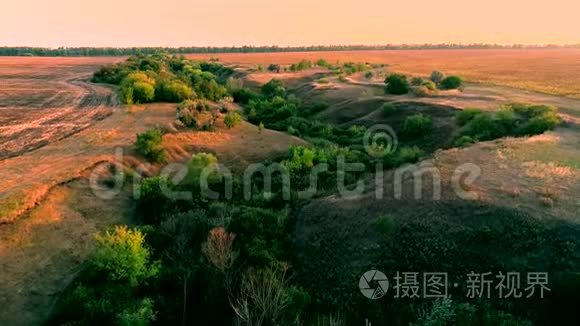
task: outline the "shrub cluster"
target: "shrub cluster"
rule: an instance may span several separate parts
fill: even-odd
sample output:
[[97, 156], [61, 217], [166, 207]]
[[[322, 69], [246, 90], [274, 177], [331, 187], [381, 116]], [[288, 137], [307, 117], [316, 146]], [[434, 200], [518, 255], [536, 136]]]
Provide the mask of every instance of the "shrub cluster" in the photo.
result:
[[278, 64], [270, 64], [267, 69], [269, 70], [267, 71], [279, 73], [281, 69], [280, 65]]
[[242, 118], [240, 114], [237, 112], [233, 111], [226, 114], [226, 116], [224, 118], [224, 124], [225, 124], [227, 128], [232, 128], [238, 125], [242, 122]]
[[456, 89], [461, 88], [463, 84], [463, 80], [460, 77], [456, 76], [449, 76], [440, 81], [440, 88], [445, 90], [452, 89]]
[[313, 63], [311, 61], [307, 60], [301, 60], [300, 62], [293, 64], [289, 67], [290, 71], [295, 72], [296, 72], [311, 68], [313, 67]]
[[201, 98], [216, 101], [228, 96], [228, 91], [225, 85], [229, 76], [233, 73], [233, 70], [214, 62], [197, 62], [181, 56], [172, 56], [161, 54], [143, 56], [135, 56], [128, 58], [125, 62], [103, 67], [93, 75], [92, 81], [120, 85], [119, 90], [121, 100], [126, 104], [139, 103], [146, 103], [155, 101], [162, 102], [173, 102], [178, 103], [187, 99]]
[[432, 121], [430, 117], [420, 113], [407, 117], [404, 121], [402, 129], [403, 134], [409, 136], [414, 137], [418, 137], [423, 136], [427, 134], [431, 131], [432, 127]]
[[462, 127], [458, 138], [456, 144], [465, 144], [471, 142], [490, 140], [506, 136], [524, 136], [540, 134], [546, 131], [554, 129], [561, 121], [557, 114], [557, 110], [554, 106], [546, 105], [539, 105], [519, 103], [513, 103], [504, 106], [498, 112], [487, 112], [477, 109], [469, 109], [463, 110], [457, 113], [456, 118], [457, 124]]
[[156, 129], [150, 129], [143, 133], [137, 135], [137, 138], [135, 144], [135, 150], [141, 155], [153, 162], [164, 162], [166, 154], [165, 150], [162, 145], [163, 136], [162, 132]]
[[409, 84], [405, 75], [401, 74], [390, 74], [385, 80], [386, 85], [386, 89], [385, 89], [388, 94], [398, 95], [407, 94], [409, 91]]

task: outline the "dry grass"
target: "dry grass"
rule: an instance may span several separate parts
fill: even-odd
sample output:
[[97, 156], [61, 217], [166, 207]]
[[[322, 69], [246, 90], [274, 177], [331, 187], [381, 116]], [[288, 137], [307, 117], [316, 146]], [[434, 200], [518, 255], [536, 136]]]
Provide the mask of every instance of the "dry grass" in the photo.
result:
[[[186, 162], [193, 152], [204, 151], [215, 153], [221, 162], [235, 170], [282, 154], [293, 144], [302, 144], [302, 140], [285, 134], [268, 130], [259, 131], [257, 127], [246, 123], [232, 129], [222, 129], [220, 120], [217, 132], [194, 132], [174, 129], [175, 105], [161, 104], [112, 109], [107, 107], [110, 90], [84, 82], [96, 67], [119, 59], [111, 58], [0, 58], [0, 158], [18, 154], [0, 161], [0, 225], [0, 240], [0, 265], [3, 281], [0, 292], [10, 294], [0, 299], [4, 308], [0, 314], [0, 321], [39, 323], [47, 312], [54, 295], [69, 282], [90, 251], [93, 233], [105, 226], [120, 222], [127, 223], [132, 201], [127, 196], [111, 202], [96, 199], [83, 180], [69, 181], [87, 176], [87, 169], [100, 162], [113, 160], [115, 147], [123, 149], [125, 168], [133, 169], [144, 161], [132, 151], [135, 134], [157, 125], [171, 131], [163, 138], [170, 162]], [[444, 182], [448, 182], [455, 168], [466, 161], [482, 167], [482, 176], [465, 190], [475, 190], [479, 199], [496, 205], [519, 208], [536, 216], [552, 215], [578, 222], [580, 182], [580, 135], [576, 129], [562, 128], [554, 132], [526, 139], [508, 139], [478, 144], [468, 148], [438, 152], [432, 162], [440, 169]], [[457, 73], [476, 81], [511, 86], [519, 77], [528, 80], [527, 88], [545, 91], [541, 85], [554, 85], [566, 95], [580, 95], [579, 50], [487, 51], [453, 51], [453, 57], [446, 51], [402, 51], [211, 55], [225, 62], [248, 64], [277, 62], [288, 65], [306, 57], [313, 60], [323, 57], [330, 61], [361, 61], [392, 64], [391, 69], [424, 75], [434, 69]], [[328, 119], [344, 117], [346, 122], [357, 119], [371, 123], [379, 121], [376, 112], [383, 101], [394, 99], [383, 94], [382, 86], [333, 81], [330, 88], [320, 89], [310, 84], [317, 78], [318, 69], [294, 74], [255, 73], [246, 78], [258, 85], [275, 76], [304, 87], [297, 90], [309, 100], [327, 100], [333, 107], [320, 117], [333, 113]], [[509, 100], [522, 99], [556, 104], [560, 107], [575, 109], [579, 101], [541, 96], [499, 87], [472, 86], [462, 93], [451, 93], [419, 100], [432, 104], [446, 104], [460, 107], [481, 106], [492, 109]], [[153, 165], [150, 172], [158, 171], [162, 165]], [[418, 100], [410, 95], [399, 100]], [[356, 240], [366, 241], [362, 233]]]
[[[122, 149], [124, 154], [124, 163], [128, 169], [133, 169], [142, 164], [142, 159], [133, 152], [133, 145], [136, 134], [154, 127], [170, 129], [175, 120], [175, 104], [155, 104], [144, 106], [136, 106], [125, 109], [118, 108], [109, 118], [72, 136], [39, 149], [19, 156], [0, 161], [0, 199], [0, 223], [12, 221], [23, 213], [37, 204], [52, 187], [78, 176], [86, 169], [100, 162], [113, 160], [116, 148]], [[302, 144], [301, 140], [283, 133], [267, 130], [259, 134], [258, 127], [245, 123], [233, 129], [225, 129], [220, 118], [217, 132], [203, 132], [181, 131], [167, 134], [164, 138], [164, 144], [168, 152], [168, 160], [172, 162], [186, 162], [194, 151], [208, 151], [216, 154], [220, 161], [233, 169], [242, 168], [251, 163], [262, 161], [270, 157], [279, 155], [287, 151], [292, 144]], [[156, 164], [147, 170], [154, 174], [161, 166]]]
[[[91, 251], [94, 232], [117, 223], [128, 223], [132, 214], [133, 201], [126, 192], [109, 201], [97, 198], [88, 186], [86, 179], [92, 167], [101, 162], [114, 160], [115, 148], [122, 148], [124, 169], [131, 170], [146, 162], [132, 151], [136, 133], [158, 126], [170, 129], [175, 120], [175, 104], [157, 104], [116, 109], [110, 117], [65, 139], [51, 143], [34, 151], [0, 161], [0, 268], [3, 282], [0, 286], [0, 292], [9, 294], [0, 299], [3, 309], [0, 313], [0, 319], [10, 324], [39, 324], [45, 319], [56, 296], [73, 278]], [[290, 145], [304, 143], [299, 139], [279, 132], [264, 130], [259, 134], [257, 127], [246, 123], [231, 129], [223, 129], [223, 120], [219, 119], [217, 132], [196, 132], [185, 130], [178, 130], [164, 136], [164, 143], [168, 151], [168, 163], [186, 162], [196, 150], [214, 152], [222, 162], [232, 169], [242, 169], [245, 165], [287, 152]], [[155, 173], [163, 166], [159, 164], [148, 167], [148, 172]]]
[[0, 268], [2, 275], [0, 304], [4, 307], [0, 312], [0, 319], [6, 325], [30, 324], [41, 324], [48, 316], [51, 306], [58, 295], [74, 278], [93, 248], [94, 235], [98, 230], [116, 223], [129, 223], [131, 215], [131, 200], [126, 194], [122, 194], [112, 201], [102, 200], [94, 196], [88, 186], [88, 182], [80, 180], [53, 188], [50, 193], [40, 205], [17, 223], [1, 226], [0, 231]]
[[[525, 139], [508, 138], [496, 141], [477, 144], [468, 148], [445, 151], [438, 153], [433, 161], [442, 172], [444, 179], [449, 179], [456, 167], [465, 162], [469, 162], [475, 164], [481, 168], [481, 175], [474, 185], [490, 203], [511, 208], [516, 207], [538, 218], [545, 218], [550, 216], [571, 221], [576, 223], [580, 222], [580, 218], [577, 214], [580, 208], [580, 201], [576, 195], [580, 190], [580, 167], [569, 166], [569, 160], [575, 160], [580, 161], [580, 148], [576, 145], [580, 139], [580, 134], [569, 129], [560, 129], [554, 132]], [[544, 150], [547, 146], [552, 148], [549, 158], [545, 156]], [[550, 208], [548, 212], [545, 207]]]
[[302, 59], [315, 60], [323, 58], [332, 63], [339, 62], [363, 62], [388, 64], [391, 70], [410, 74], [427, 76], [434, 70], [440, 70], [450, 74], [457, 74], [473, 82], [513, 87], [551, 94], [580, 98], [580, 49], [538, 49], [536, 50], [426, 50], [315, 52], [275, 53], [235, 54], [201, 54], [189, 55], [193, 58], [206, 58], [213, 57], [218, 58], [221, 62], [246, 65], [277, 63], [286, 65], [298, 62]]
[[91, 84], [87, 82], [93, 72], [101, 65], [119, 60], [118, 58], [36, 58], [2, 57], [0, 61], [0, 128], [0, 160], [27, 152], [68, 136], [87, 127], [111, 114], [112, 110], [110, 107], [115, 105], [116, 97], [111, 87]]

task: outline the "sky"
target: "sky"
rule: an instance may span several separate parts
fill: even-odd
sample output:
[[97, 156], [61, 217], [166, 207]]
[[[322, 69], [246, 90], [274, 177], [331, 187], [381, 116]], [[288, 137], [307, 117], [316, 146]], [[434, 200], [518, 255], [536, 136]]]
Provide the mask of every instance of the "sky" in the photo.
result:
[[120, 47], [143, 46], [212, 46], [273, 45], [284, 46], [349, 44], [354, 45], [448, 43], [547, 44], [580, 44], [580, 0], [412, 0], [190, 0], [2, 0], [0, 12], [0, 46], [35, 46], [48, 47], [71, 46], [111, 46]]

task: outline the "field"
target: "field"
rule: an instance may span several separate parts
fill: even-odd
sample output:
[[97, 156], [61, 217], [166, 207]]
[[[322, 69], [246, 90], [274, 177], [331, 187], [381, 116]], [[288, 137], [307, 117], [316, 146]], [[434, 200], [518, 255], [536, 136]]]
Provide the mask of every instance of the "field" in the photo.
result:
[[[133, 214], [131, 198], [125, 196], [117, 197], [115, 201], [97, 200], [87, 182], [94, 167], [103, 162], [115, 161], [116, 148], [123, 151], [122, 165], [130, 171], [145, 163], [133, 150], [134, 135], [151, 127], [160, 126], [174, 131], [164, 139], [169, 161], [175, 163], [185, 163], [194, 152], [203, 151], [214, 153], [231, 169], [242, 169], [249, 164], [284, 154], [290, 145], [304, 143], [300, 139], [275, 131], [265, 130], [259, 133], [257, 127], [246, 123], [231, 131], [222, 127], [217, 132], [177, 132], [173, 126], [175, 119], [175, 105], [160, 104], [122, 107], [117, 105], [115, 91], [111, 87], [92, 84], [87, 80], [99, 66], [119, 60], [115, 58], [0, 58], [0, 79], [7, 82], [1, 84], [0, 110], [2, 135], [0, 150], [0, 268], [3, 280], [0, 291], [11, 295], [0, 298], [0, 303], [5, 307], [0, 314], [0, 320], [10, 324], [37, 323], [46, 318], [58, 292], [72, 280], [94, 245], [93, 236], [96, 231], [120, 223], [130, 223]], [[145, 175], [157, 173], [161, 165], [146, 168]], [[35, 95], [38, 88], [42, 89], [48, 99]], [[251, 144], [251, 150], [238, 151], [245, 144]]]
[[101, 65], [119, 60], [115, 58], [19, 58], [5, 57], [0, 59], [0, 124], [0, 159], [21, 154], [72, 134], [111, 114], [110, 107], [116, 104], [116, 96], [110, 87], [95, 85], [87, 82], [93, 71]]
[[[289, 93], [305, 104], [324, 102], [329, 106], [307, 118], [338, 127], [392, 125], [398, 134], [405, 119], [418, 112], [433, 118], [433, 131], [428, 137], [416, 142], [427, 153], [420, 163], [436, 168], [443, 183], [442, 200], [412, 199], [414, 179], [403, 178], [403, 199], [391, 200], [396, 169], [385, 171], [382, 191], [389, 200], [377, 201], [373, 197], [378, 187], [367, 178], [365, 194], [345, 201], [336, 194], [314, 199], [295, 210], [288, 238], [297, 252], [297, 279], [311, 291], [319, 282], [332, 285], [317, 293], [317, 299], [341, 298], [350, 302], [339, 290], [373, 265], [377, 247], [392, 246], [374, 227], [387, 211], [393, 213], [401, 232], [396, 239], [402, 248], [398, 262], [417, 257], [426, 261], [433, 258], [450, 268], [456, 261], [474, 263], [480, 261], [528, 268], [527, 259], [540, 267], [555, 268], [560, 254], [575, 258], [569, 266], [580, 266], [577, 254], [580, 217], [580, 164], [580, 50], [471, 50], [381, 51], [189, 55], [193, 58], [219, 58], [219, 62], [234, 67], [245, 86], [255, 89], [274, 78], [284, 80]], [[163, 141], [168, 163], [185, 164], [195, 152], [213, 152], [222, 164], [239, 173], [249, 164], [280, 159], [292, 145], [314, 146], [316, 139], [292, 136], [290, 130], [275, 131], [244, 122], [232, 129], [224, 127], [225, 112], [219, 112], [215, 131], [192, 131], [177, 126], [175, 103], [120, 105], [115, 86], [90, 83], [89, 78], [98, 67], [124, 58], [0, 58], [0, 274], [3, 280], [0, 321], [9, 324], [38, 324], [47, 319], [59, 296], [80, 272], [95, 246], [94, 233], [118, 224], [135, 225], [135, 203], [128, 185], [115, 200], [97, 198], [88, 181], [96, 166], [116, 160], [116, 150], [123, 151], [122, 168], [129, 173], [145, 166], [145, 176], [157, 175], [165, 164], [148, 162], [134, 150], [135, 135], [155, 127], [166, 131]], [[463, 108], [476, 107], [491, 112], [512, 101], [557, 105], [564, 124], [552, 131], [532, 137], [497, 139], [455, 149], [452, 141], [459, 129], [453, 118]], [[384, 93], [384, 73], [393, 71], [426, 77], [434, 69], [464, 77], [468, 82], [464, 90], [441, 90], [437, 96], [389, 95]], [[359, 72], [341, 79], [322, 68], [277, 73], [256, 71], [256, 65], [281, 64], [285, 66], [306, 59], [315, 61], [320, 58], [332, 62], [362, 62], [388, 64], [387, 68], [374, 68], [370, 79]], [[464, 187], [471, 192], [471, 200], [460, 199], [452, 185], [456, 168], [465, 162], [481, 167], [481, 177]], [[239, 104], [228, 102], [222, 106], [228, 112], [245, 112]], [[476, 258], [469, 257], [460, 249], [480, 242], [485, 244], [471, 252]], [[384, 102], [395, 105], [397, 112], [389, 117], [382, 112]], [[433, 188], [429, 180], [419, 186], [427, 198]], [[488, 253], [505, 251], [505, 258]], [[524, 258], [512, 245], [527, 252]], [[430, 248], [450, 250], [440, 254]], [[512, 235], [524, 244], [513, 243]]]
[[282, 53], [189, 55], [193, 58], [219, 58], [222, 62], [235, 64], [250, 65], [276, 63], [286, 65], [292, 64], [304, 59], [315, 61], [322, 58], [332, 63], [339, 62], [364, 62], [390, 65], [388, 70], [416, 75], [428, 76], [433, 70], [439, 70], [451, 74], [456, 74], [464, 77], [471, 82], [512, 87], [561, 96], [580, 98], [580, 49], [552, 50], [429, 50], [407, 51], [365, 51]]

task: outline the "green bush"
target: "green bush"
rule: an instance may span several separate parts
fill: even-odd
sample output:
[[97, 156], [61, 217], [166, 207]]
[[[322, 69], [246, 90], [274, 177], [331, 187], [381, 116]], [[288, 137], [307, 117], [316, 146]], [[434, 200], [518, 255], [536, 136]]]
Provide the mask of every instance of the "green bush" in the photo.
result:
[[463, 86], [463, 81], [460, 77], [456, 76], [449, 76], [445, 78], [440, 82], [440, 88], [443, 89], [457, 89]]
[[277, 79], [272, 79], [261, 87], [261, 92], [264, 96], [269, 98], [280, 97], [285, 97], [286, 95], [286, 90], [282, 81]]
[[118, 93], [119, 91], [119, 96], [122, 103], [130, 105], [134, 104], [134, 97], [133, 95], [134, 91], [132, 85], [128, 84], [120, 87]]
[[498, 122], [490, 113], [485, 112], [476, 115], [468, 124], [466, 124], [463, 130], [462, 135], [467, 135], [479, 141], [492, 140], [506, 135], [506, 130], [503, 130], [502, 126]]
[[279, 73], [281, 69], [280, 65], [278, 64], [270, 64], [267, 69], [269, 70], [267, 71]]
[[[469, 136], [475, 141], [479, 141], [490, 140], [506, 136], [523, 136], [540, 134], [548, 130], [554, 129], [560, 122], [556, 108], [548, 105], [537, 105], [521, 103], [512, 103], [503, 107], [498, 111], [494, 113], [483, 112], [477, 109], [466, 109], [456, 115], [458, 125], [463, 126], [460, 136]], [[460, 143], [463, 141], [457, 140], [456, 143]]]
[[365, 74], [365, 78], [367, 79], [371, 79], [373, 76], [373, 72], [371, 71], [367, 71]]
[[395, 230], [396, 226], [394, 217], [390, 214], [386, 214], [381, 216], [376, 220], [376, 225], [379, 231], [384, 235], [388, 236], [392, 234]]
[[[94, 82], [105, 82], [120, 85], [119, 92], [121, 100], [125, 103], [145, 103], [155, 101], [175, 102], [177, 103], [187, 99], [199, 97], [215, 101], [221, 100], [229, 94], [225, 84], [231, 87], [232, 92], [241, 88], [241, 81], [230, 77], [234, 72], [232, 68], [225, 67], [215, 62], [198, 62], [187, 59], [182, 56], [170, 56], [163, 54], [129, 57], [125, 62], [101, 68], [93, 77]], [[152, 96], [151, 86], [154, 88], [154, 96]]]
[[561, 122], [560, 118], [555, 114], [548, 113], [544, 113], [533, 117], [528, 121], [519, 127], [516, 132], [519, 135], [534, 135], [544, 133], [545, 131], [552, 130]]
[[181, 102], [185, 100], [190, 99], [194, 97], [194, 93], [191, 88], [182, 82], [178, 81], [168, 80], [162, 80], [157, 82], [156, 99], [157, 101], [177, 103]]
[[143, 82], [137, 82], [132, 85], [133, 91], [133, 101], [136, 103], [148, 103], [153, 101], [155, 97], [155, 89], [153, 85]]
[[284, 244], [283, 240], [286, 236], [285, 231], [285, 217], [278, 213], [264, 209], [247, 207], [242, 209], [240, 213], [233, 218], [228, 228], [228, 231], [236, 234], [236, 246], [240, 251], [240, 255], [243, 260], [251, 262], [257, 266], [270, 266], [278, 261], [284, 254]]
[[148, 298], [145, 298], [133, 307], [125, 309], [121, 313], [117, 315], [117, 324], [120, 326], [145, 326], [150, 324], [156, 320], [156, 316], [157, 314], [154, 309], [154, 301]]
[[313, 65], [311, 61], [303, 59], [299, 63], [295, 64], [292, 64], [290, 67], [290, 71], [295, 72], [307, 69], [312, 68]]
[[171, 206], [174, 205], [173, 198], [170, 198], [170, 194], [165, 191], [172, 190], [176, 187], [167, 177], [160, 176], [156, 176], [142, 179], [139, 185], [139, 193], [137, 203], [137, 212], [141, 222], [147, 225], [159, 225], [164, 219]]
[[329, 68], [329, 70], [332, 66], [331, 64], [324, 59], [320, 58], [322, 59], [317, 60], [316, 65], [320, 67]]
[[207, 172], [207, 180], [208, 184], [216, 183], [222, 180], [222, 176], [218, 170], [218, 160], [216, 156], [210, 153], [205, 153], [201, 153], [193, 154], [187, 165], [188, 172], [185, 181], [188, 184], [196, 186], [196, 187], [200, 185], [200, 179], [205, 169]]
[[248, 88], [242, 88], [232, 93], [234, 101], [235, 102], [241, 104], [248, 104], [251, 100], [255, 100], [258, 98], [258, 94], [257, 94]]
[[424, 153], [420, 148], [416, 146], [411, 146], [413, 147], [402, 147], [399, 151], [397, 157], [398, 164], [415, 163], [417, 162], [423, 157]]
[[472, 120], [478, 115], [483, 113], [484, 112], [480, 109], [476, 108], [465, 108], [465, 109], [458, 111], [455, 116], [456, 120], [456, 122], [459, 126], [463, 126], [470, 122]]
[[360, 137], [364, 136], [364, 135], [367, 130], [368, 129], [364, 126], [360, 125], [352, 125], [348, 130], [352, 137]]
[[395, 111], [396, 113], [396, 108], [392, 103], [388, 102], [384, 103], [383, 102], [382, 109], [383, 115], [387, 116], [392, 115]]
[[159, 271], [159, 266], [155, 263], [150, 263], [150, 251], [145, 245], [145, 240], [144, 236], [140, 231], [128, 229], [126, 226], [117, 226], [113, 232], [105, 232], [96, 236], [97, 244], [97, 248], [92, 259], [92, 265], [96, 270], [101, 271], [112, 281], [126, 281], [130, 286], [135, 286], [156, 275]]
[[225, 86], [220, 85], [216, 80], [212, 79], [210, 80], [204, 80], [199, 83], [195, 85], [195, 91], [199, 96], [207, 99], [213, 101], [218, 101], [222, 99], [227, 96], [228, 92]]
[[164, 162], [166, 154], [165, 150], [162, 145], [163, 134], [159, 130], [155, 129], [151, 129], [143, 133], [137, 135], [137, 139], [135, 143], [135, 150], [140, 154], [149, 160], [153, 162]]
[[523, 103], [512, 103], [505, 106], [504, 108], [513, 110], [517, 114], [523, 117], [528, 119], [546, 114], [557, 114], [557, 108], [551, 105], [539, 105]]
[[123, 69], [122, 65], [116, 64], [104, 66], [99, 69], [99, 70], [95, 72], [90, 82], [97, 83], [103, 83], [119, 85], [128, 72]]
[[127, 104], [140, 103], [148, 103], [153, 101], [155, 97], [155, 87], [154, 89], [155, 80], [145, 73], [143, 72], [135, 72], [127, 75], [122, 81], [119, 90], [120, 97], [123, 103]]
[[409, 85], [406, 76], [401, 74], [390, 74], [385, 80], [386, 85], [387, 83], [386, 90], [387, 93], [396, 95], [400, 95], [408, 93], [409, 89]]
[[460, 136], [454, 143], [454, 146], [459, 147], [465, 147], [475, 143], [475, 141], [472, 137], [467, 135], [462, 135], [464, 136]]
[[232, 128], [238, 125], [242, 122], [242, 118], [240, 114], [237, 112], [234, 111], [232, 112], [227, 113], [224, 119], [224, 124], [225, 124], [227, 128]]
[[432, 127], [432, 122], [431, 118], [420, 113], [407, 117], [404, 121], [402, 131], [405, 135], [410, 136], [423, 136], [427, 134], [431, 131]]

